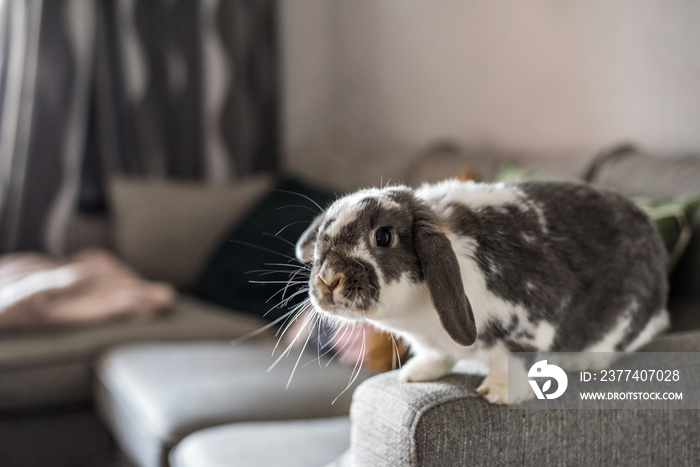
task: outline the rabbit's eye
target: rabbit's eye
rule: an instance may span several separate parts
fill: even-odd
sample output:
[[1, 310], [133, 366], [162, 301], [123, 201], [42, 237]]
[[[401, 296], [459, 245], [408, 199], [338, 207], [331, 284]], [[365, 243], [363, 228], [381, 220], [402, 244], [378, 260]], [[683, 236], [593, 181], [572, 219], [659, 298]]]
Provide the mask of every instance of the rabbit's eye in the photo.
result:
[[379, 247], [387, 247], [391, 246], [392, 236], [391, 232], [389, 228], [384, 227], [378, 229], [375, 234], [376, 245]]

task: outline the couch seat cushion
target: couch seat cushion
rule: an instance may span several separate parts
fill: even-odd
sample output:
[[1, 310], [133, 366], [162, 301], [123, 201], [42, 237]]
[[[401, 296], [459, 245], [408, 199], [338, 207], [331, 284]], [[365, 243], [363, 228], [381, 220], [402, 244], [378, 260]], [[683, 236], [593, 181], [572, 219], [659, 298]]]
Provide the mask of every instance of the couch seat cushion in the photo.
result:
[[322, 466], [331, 462], [347, 449], [350, 443], [350, 422], [348, 417], [337, 418], [279, 422], [266, 422], [231, 424], [198, 431], [188, 436], [170, 453], [170, 464], [174, 467], [197, 467], [201, 466], [218, 467], [238, 466], [243, 467], [275, 467], [279, 466], [292, 467]]
[[115, 320], [87, 326], [74, 326], [29, 333], [5, 335], [0, 339], [0, 411], [7, 411], [78, 402], [88, 400], [91, 394], [92, 364], [99, 353], [107, 348], [120, 343], [151, 340], [231, 339], [257, 329], [262, 325], [261, 321], [242, 314], [233, 313], [192, 298], [181, 297], [170, 314], [151, 320]]
[[235, 422], [311, 418], [347, 415], [353, 390], [349, 390], [332, 405], [332, 402], [347, 385], [352, 368], [334, 364], [325, 367], [315, 363], [303, 366], [317, 358], [316, 349], [303, 354], [289, 389], [284, 389], [299, 354], [295, 352], [285, 358], [271, 371], [266, 371], [276, 359], [271, 356], [275, 340], [266, 339], [234, 346], [229, 342], [131, 345], [115, 349], [104, 356], [98, 364], [97, 383], [98, 410], [123, 450], [135, 465], [146, 467], [165, 465], [168, 451], [183, 437], [199, 429]]

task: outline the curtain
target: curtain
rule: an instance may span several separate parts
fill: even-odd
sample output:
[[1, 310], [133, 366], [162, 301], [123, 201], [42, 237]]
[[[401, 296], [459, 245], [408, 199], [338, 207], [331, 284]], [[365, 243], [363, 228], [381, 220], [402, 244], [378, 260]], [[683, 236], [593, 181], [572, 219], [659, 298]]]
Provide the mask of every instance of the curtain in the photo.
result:
[[92, 68], [95, 24], [94, 3], [77, 0], [16, 0], [0, 2], [0, 171], [0, 252], [19, 250], [44, 250], [59, 255], [67, 244], [71, 219], [78, 195]]
[[272, 171], [278, 168], [277, 69], [274, 2], [262, 0], [17, 0], [0, 2], [0, 251], [38, 250], [60, 255], [69, 250], [71, 226], [78, 204], [87, 210], [105, 207], [104, 183], [113, 173], [145, 177], [187, 179], [216, 183], [229, 182], [257, 172]]
[[100, 105], [104, 150], [111, 168], [120, 172], [223, 181], [274, 167], [276, 162], [276, 83], [273, 3], [263, 1], [241, 1], [107, 0], [102, 2], [98, 51], [98, 101]]

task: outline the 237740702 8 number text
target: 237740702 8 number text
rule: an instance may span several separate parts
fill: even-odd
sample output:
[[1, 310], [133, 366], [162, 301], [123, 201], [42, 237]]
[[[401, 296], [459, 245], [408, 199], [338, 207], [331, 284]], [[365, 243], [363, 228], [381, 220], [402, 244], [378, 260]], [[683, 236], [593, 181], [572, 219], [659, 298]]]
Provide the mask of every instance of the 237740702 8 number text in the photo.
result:
[[618, 369], [616, 370], [602, 370], [598, 372], [581, 372], [580, 377], [580, 381], [587, 381], [620, 382], [624, 381], [653, 382], [678, 382], [680, 379], [680, 370], [657, 370], [653, 369], [645, 370]]

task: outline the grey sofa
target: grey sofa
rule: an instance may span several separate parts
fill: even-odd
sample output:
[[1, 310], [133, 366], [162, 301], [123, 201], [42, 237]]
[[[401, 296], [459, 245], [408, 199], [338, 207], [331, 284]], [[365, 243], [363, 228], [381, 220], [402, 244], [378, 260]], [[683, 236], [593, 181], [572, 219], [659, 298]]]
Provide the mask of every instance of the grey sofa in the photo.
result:
[[[0, 466], [60, 466], [157, 465], [176, 441], [197, 428], [236, 421], [348, 415], [351, 390], [334, 405], [329, 404], [339, 392], [340, 378], [345, 378], [344, 369], [332, 364], [323, 369], [309, 364], [287, 392], [284, 386], [291, 370], [289, 360], [269, 374], [265, 371], [274, 360], [270, 354], [276, 341], [270, 331], [234, 348], [231, 340], [260, 329], [266, 321], [197, 299], [186, 292], [225, 231], [272, 185], [272, 179], [260, 176], [234, 186], [207, 186], [128, 179], [114, 180], [110, 187], [113, 215], [108, 221], [82, 218], [76, 232], [78, 246], [106, 246], [148, 278], [171, 282], [183, 290], [174, 308], [165, 315], [153, 320], [114, 320], [96, 324], [3, 335], [0, 339]], [[136, 375], [142, 368], [152, 381], [156, 372], [144, 365], [155, 347], [157, 356], [171, 362], [170, 368], [154, 363], [165, 375], [161, 380], [172, 389], [169, 399], [156, 390], [153, 397], [162, 404], [164, 422], [151, 425], [154, 406], [143, 414], [137, 409], [116, 410], [125, 400], [119, 386], [108, 382], [119, 380], [127, 373]], [[256, 398], [266, 386], [274, 405], [263, 398], [255, 409], [245, 406], [241, 391]], [[219, 398], [199, 397], [197, 384], [215, 381]], [[149, 387], [147, 377], [135, 386], [142, 399]], [[211, 378], [193, 379], [192, 375], [209, 367]], [[176, 383], [190, 382], [191, 393], [179, 388]], [[245, 416], [235, 410], [235, 402], [249, 412]], [[196, 404], [198, 399], [208, 403], [208, 412]], [[118, 391], [108, 398], [106, 387]], [[288, 410], [285, 401], [293, 401], [293, 410]], [[316, 404], [323, 397], [330, 398], [326, 404]], [[180, 377], [179, 381], [168, 381], [167, 376]], [[189, 351], [192, 345], [198, 345], [198, 351]], [[186, 356], [173, 363], [172, 357]]]
[[[700, 415], [696, 410], [515, 410], [507, 407], [490, 405], [475, 393], [483, 375], [454, 374], [434, 382], [414, 384], [400, 383], [393, 371], [367, 379], [359, 386], [353, 398], [350, 416], [325, 419], [242, 423], [223, 425], [200, 430], [184, 438], [170, 453], [169, 462], [174, 467], [274, 466], [281, 465], [297, 467], [327, 465], [336, 467], [365, 466], [559, 465], [618, 465], [622, 466], [697, 465], [700, 448], [698, 440]], [[687, 331], [661, 337], [645, 348], [651, 351], [700, 351], [700, 331]]]
[[[430, 383], [400, 383], [393, 371], [367, 379], [358, 387], [353, 398], [350, 417], [314, 420], [238, 423], [200, 430], [186, 437], [170, 451], [169, 463], [178, 467], [239, 465], [258, 466], [278, 465], [397, 466], [519, 465], [697, 465], [700, 460], [700, 413], [694, 410], [535, 410], [521, 411], [488, 404], [474, 392], [483, 376], [472, 374], [454, 374]], [[656, 158], [630, 151], [617, 151], [599, 159], [586, 171], [592, 182], [631, 193], [658, 196], [670, 196], [700, 192], [700, 160], [696, 158]], [[695, 239], [672, 278], [671, 308], [673, 327], [670, 332], [658, 338], [642, 350], [700, 352], [700, 247], [700, 230], [696, 222]]]
[[[273, 425], [284, 420], [314, 419], [343, 416], [347, 418], [354, 386], [333, 402], [348, 384], [349, 369], [339, 364], [316, 364], [316, 351], [297, 352], [283, 360], [271, 371], [266, 371], [275, 359], [271, 357], [275, 341], [269, 337], [235, 346], [225, 341], [201, 341], [185, 343], [147, 343], [119, 347], [103, 355], [96, 367], [95, 395], [98, 412], [128, 460], [139, 467], [154, 467], [167, 466], [170, 452], [183, 438], [202, 429], [231, 424], [235, 426], [251, 422], [273, 421]], [[277, 442], [271, 435], [248, 445], [266, 451]], [[286, 384], [299, 357], [299, 364], [287, 389]], [[347, 436], [341, 439], [347, 447]], [[364, 373], [358, 382], [369, 376]]]
[[[351, 388], [336, 404], [330, 404], [346, 384], [351, 367], [308, 365], [299, 370], [288, 391], [283, 389], [295, 360], [286, 359], [268, 374], [274, 340], [270, 335], [231, 348], [229, 340], [259, 326], [261, 322], [184, 296], [168, 320], [145, 323], [121, 322], [0, 341], [0, 391], [4, 417], [0, 424], [0, 465], [57, 465], [218, 466], [403, 465], [572, 465], [593, 463], [623, 465], [694, 465], [700, 460], [699, 417], [695, 411], [592, 411], [522, 412], [488, 405], [474, 394], [482, 375], [455, 374], [431, 383], [400, 384], [392, 372], [366, 379], [350, 399]], [[249, 204], [266, 185], [260, 181], [232, 194], [222, 190], [212, 193], [230, 215], [211, 224], [210, 240], [202, 239], [186, 220], [187, 205], [202, 206], [207, 195], [187, 187], [155, 186], [128, 181], [113, 188], [117, 203], [114, 248], [143, 273], [184, 286], [192, 279], [194, 266], [206, 253], [185, 248], [192, 239], [212, 241], [231, 222], [238, 206]], [[590, 158], [575, 171], [543, 161], [534, 164], [565, 176], [589, 174], [593, 182], [638, 194], [665, 196], [700, 192], [700, 161], [696, 159], [660, 159], [629, 152], [604, 157], [591, 166]], [[672, 279], [671, 309], [674, 329], [650, 345], [649, 350], [700, 351], [700, 287], [700, 233], [695, 225], [696, 235]], [[494, 172], [498, 160], [451, 153], [440, 158], [444, 171], [433, 178], [444, 177], [465, 165], [476, 165], [487, 177]], [[411, 170], [406, 178], [411, 183], [426, 178], [423, 170]], [[165, 219], [182, 224], [166, 231], [160, 228]], [[185, 258], [168, 258], [168, 251], [184, 251]], [[303, 357], [302, 365], [315, 359], [313, 352]], [[148, 210], [162, 213], [149, 217]]]
[[[695, 410], [517, 410], [502, 406], [492, 406], [477, 396], [475, 390], [481, 378], [469, 375], [452, 375], [435, 382], [407, 386], [398, 382], [393, 374], [384, 374], [366, 381], [356, 392], [351, 411], [352, 428], [351, 433], [352, 445], [343, 465], [383, 466], [532, 465], [623, 465], [630, 466], [697, 465], [700, 453], [700, 413]], [[700, 330], [663, 337], [649, 347], [658, 351], [700, 351]]]

